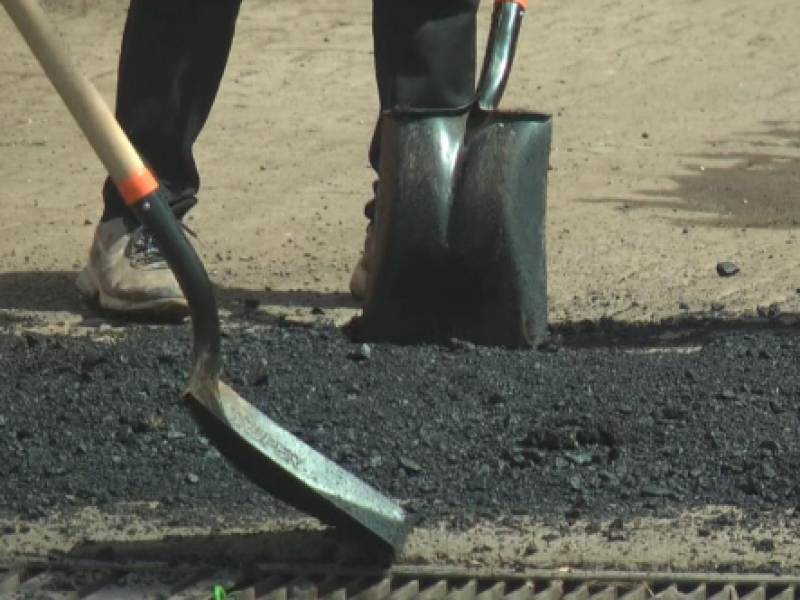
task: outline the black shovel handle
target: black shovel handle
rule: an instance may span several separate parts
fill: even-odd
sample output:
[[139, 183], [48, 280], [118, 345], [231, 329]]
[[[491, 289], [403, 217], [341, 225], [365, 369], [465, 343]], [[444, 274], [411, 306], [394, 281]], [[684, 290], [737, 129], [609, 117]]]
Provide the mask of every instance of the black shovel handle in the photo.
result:
[[174, 274], [185, 296], [190, 309], [193, 333], [193, 361], [190, 386], [202, 387], [211, 392], [212, 397], [216, 395], [221, 367], [221, 329], [216, 298], [211, 281], [203, 264], [168, 205], [168, 194], [160, 188], [130, 205], [141, 223], [152, 232], [160, 250]]
[[523, 18], [527, 7], [527, 0], [495, 0], [492, 22], [485, 58], [474, 101], [481, 110], [489, 111], [497, 109], [505, 91], [515, 55]]

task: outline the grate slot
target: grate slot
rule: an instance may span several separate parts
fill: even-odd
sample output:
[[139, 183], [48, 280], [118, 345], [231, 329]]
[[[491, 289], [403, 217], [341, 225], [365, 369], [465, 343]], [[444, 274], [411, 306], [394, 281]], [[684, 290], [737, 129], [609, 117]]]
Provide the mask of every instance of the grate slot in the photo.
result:
[[574, 590], [570, 591], [563, 596], [563, 600], [589, 600], [591, 595], [588, 586], [585, 584], [579, 584]]
[[528, 582], [512, 582], [507, 587], [506, 595], [505, 595], [504, 600], [533, 600], [534, 594], [534, 588], [532, 583]]
[[382, 600], [390, 594], [392, 588], [391, 583], [391, 579], [385, 578], [377, 581], [373, 580], [372, 582], [367, 584], [367, 586], [364, 590], [353, 596], [353, 600]]
[[767, 598], [770, 600], [794, 600], [796, 594], [796, 590], [795, 586], [780, 587], [772, 586], [768, 586], [766, 592]]
[[728, 585], [708, 585], [706, 591], [708, 600], [736, 600], [735, 591], [735, 587]]
[[19, 588], [24, 576], [24, 570], [13, 570], [11, 571], [6, 571], [0, 574], [0, 595], [13, 593]]
[[148, 600], [152, 598], [166, 598], [171, 592], [172, 584], [168, 581], [168, 577], [160, 574], [151, 574], [131, 573], [94, 587], [97, 588], [87, 593], [80, 594], [85, 600]]
[[626, 589], [621, 597], [619, 597], [619, 600], [647, 600], [651, 596], [650, 591], [646, 585], [638, 584], [629, 584], [625, 586]]
[[419, 592], [420, 585], [418, 580], [407, 580], [399, 586], [395, 588], [386, 600], [410, 600], [416, 597]]
[[590, 592], [590, 600], [617, 600], [618, 591], [616, 587], [611, 585], [595, 585], [593, 584], [589, 586]]
[[[742, 596], [740, 592], [740, 600], [766, 600], [766, 586], [760, 585], [743, 595]], [[745, 587], [750, 587], [748, 586], [742, 586]]]
[[288, 584], [286, 593], [288, 598], [292, 600], [318, 600], [317, 586], [312, 578], [299, 577]]
[[198, 598], [202, 598], [204, 594], [209, 596], [213, 591], [214, 587], [218, 585], [227, 590], [232, 588], [237, 582], [238, 578], [237, 573], [231, 570], [223, 570], [210, 573], [206, 570], [196, 572], [188, 578], [174, 585], [167, 596], [167, 600], [194, 600]]
[[504, 582], [483, 582], [482, 584], [483, 590], [479, 592], [475, 600], [501, 600], [505, 594], [505, 588], [506, 586]]
[[54, 573], [50, 572], [43, 572], [21, 582], [15, 591], [8, 597], [13, 599], [13, 598], [45, 591], [48, 586], [52, 586], [55, 579]]
[[448, 595], [446, 600], [475, 600], [478, 588], [478, 582], [475, 580], [467, 580], [453, 585], [449, 594]]
[[287, 579], [280, 575], [274, 575], [264, 580], [245, 588], [241, 593], [242, 600], [259, 600], [267, 598], [274, 600], [286, 600], [286, 587]]
[[535, 589], [536, 592], [534, 596], [534, 600], [558, 600], [562, 597], [563, 582], [559, 581], [554, 581], [542, 587], [540, 592], [538, 585]]
[[448, 593], [448, 584], [446, 580], [435, 580], [437, 581], [426, 582], [426, 586], [421, 590], [415, 600], [436, 600], [445, 598]]

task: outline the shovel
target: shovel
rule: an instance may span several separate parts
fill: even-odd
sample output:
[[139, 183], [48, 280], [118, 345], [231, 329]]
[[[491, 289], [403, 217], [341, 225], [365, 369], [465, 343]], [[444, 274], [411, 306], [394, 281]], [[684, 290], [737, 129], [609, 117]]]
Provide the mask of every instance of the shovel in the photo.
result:
[[547, 337], [547, 298], [545, 248], [546, 189], [552, 130], [551, 116], [530, 112], [503, 112], [497, 110], [509, 77], [526, 6], [525, 0], [496, 0], [486, 55], [473, 102], [463, 108], [447, 111], [395, 111], [384, 114], [371, 271], [361, 318], [355, 323], [353, 334], [361, 340], [402, 343], [447, 342], [454, 338], [478, 344], [522, 348], [540, 345]]
[[193, 362], [187, 390], [182, 397], [202, 431], [223, 455], [257, 485], [291, 506], [390, 552], [399, 552], [409, 532], [410, 520], [399, 506], [277, 425], [219, 380], [221, 335], [215, 296], [206, 271], [166, 202], [167, 194], [136, 152], [100, 95], [70, 59], [37, 0], [2, 0], [3, 5], [120, 191], [125, 202], [151, 231], [183, 290], [191, 311], [193, 330]]

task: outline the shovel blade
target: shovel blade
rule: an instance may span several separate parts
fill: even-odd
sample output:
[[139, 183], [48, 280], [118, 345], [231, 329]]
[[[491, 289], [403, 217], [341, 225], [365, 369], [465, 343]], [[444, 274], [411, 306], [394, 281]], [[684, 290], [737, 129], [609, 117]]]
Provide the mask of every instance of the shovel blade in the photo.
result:
[[225, 384], [220, 382], [218, 394], [191, 388], [183, 396], [201, 430], [224, 456], [254, 483], [283, 502], [330, 525], [367, 541], [376, 542], [384, 549], [394, 553], [400, 550], [410, 530], [410, 524], [404, 511], [389, 499], [276, 424]]
[[530, 347], [543, 342], [547, 334], [547, 300], [545, 234], [546, 193], [551, 141], [551, 117], [539, 113], [478, 111], [460, 115], [387, 115], [384, 122], [375, 233], [375, 249], [370, 284], [356, 333], [362, 340], [416, 343], [444, 341], [453, 337], [483, 345]]
[[456, 334], [479, 344], [517, 347], [529, 347], [542, 343], [547, 335], [546, 198], [551, 142], [551, 118], [533, 113], [479, 112], [473, 115], [468, 126], [449, 224], [450, 258], [448, 284], [445, 295], [449, 318]]

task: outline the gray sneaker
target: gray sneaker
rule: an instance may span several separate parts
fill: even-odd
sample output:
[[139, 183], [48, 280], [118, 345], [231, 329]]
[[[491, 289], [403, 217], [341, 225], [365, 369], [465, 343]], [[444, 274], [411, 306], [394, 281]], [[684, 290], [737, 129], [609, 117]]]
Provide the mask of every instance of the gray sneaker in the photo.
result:
[[353, 299], [360, 304], [365, 301], [367, 292], [374, 251], [373, 236], [373, 226], [375, 215], [375, 210], [378, 188], [378, 180], [373, 183], [373, 198], [365, 205], [364, 214], [369, 222], [367, 227], [363, 253], [357, 264], [351, 277], [349, 288]]
[[373, 224], [369, 223], [367, 227], [363, 253], [357, 264], [351, 277], [349, 288], [353, 299], [359, 303], [365, 302], [369, 282], [371, 262], [373, 250]]
[[101, 308], [112, 311], [141, 315], [188, 315], [188, 304], [173, 274], [148, 231], [141, 227], [131, 231], [121, 217], [102, 223], [97, 227], [91, 249], [88, 263], [77, 277], [76, 286], [80, 293], [87, 298], [98, 300]]

